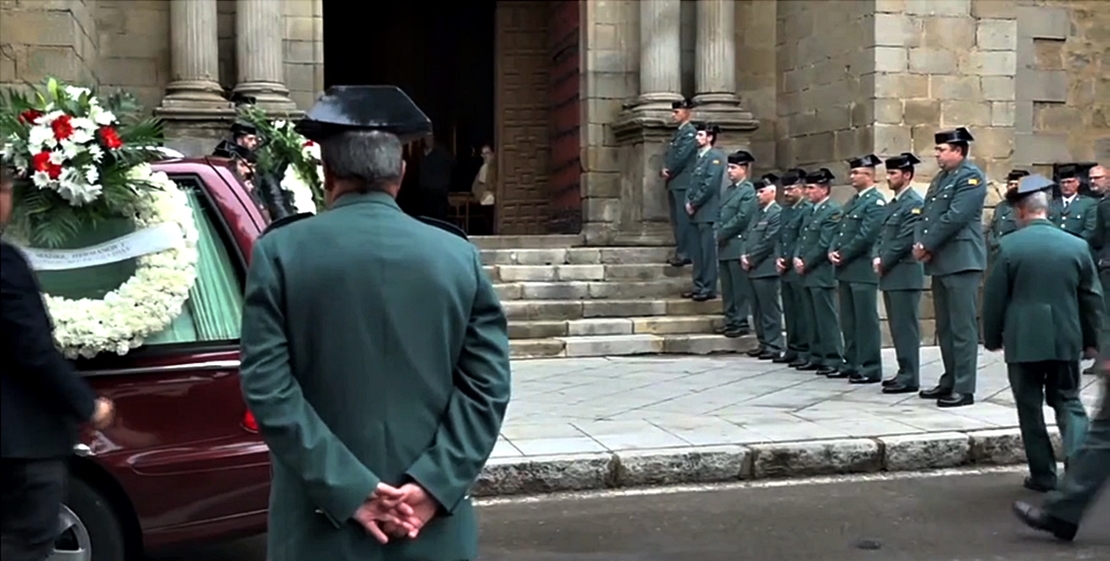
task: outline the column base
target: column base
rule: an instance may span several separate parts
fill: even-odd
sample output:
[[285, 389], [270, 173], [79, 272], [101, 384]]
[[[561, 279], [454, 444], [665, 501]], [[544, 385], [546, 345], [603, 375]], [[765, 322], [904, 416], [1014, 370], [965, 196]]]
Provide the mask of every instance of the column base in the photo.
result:
[[740, 107], [741, 102], [740, 98], [733, 93], [721, 92], [707, 93], [696, 94], [692, 99], [698, 107], [707, 106]]
[[167, 105], [164, 100], [163, 106], [154, 112], [162, 121], [165, 145], [182, 153], [189, 157], [197, 157], [209, 155], [220, 141], [228, 137], [230, 127], [237, 114], [228, 102], [224, 101], [227, 107], [219, 109]]
[[716, 146], [727, 153], [739, 149], [751, 150], [752, 133], [758, 129], [759, 123], [751, 113], [741, 108], [738, 99], [736, 104], [712, 103], [697, 106], [693, 113], [694, 119], [719, 126], [721, 130]]
[[287, 116], [298, 116], [302, 113], [290, 98], [288, 89], [281, 83], [262, 81], [240, 83], [236, 86], [235, 93], [247, 97], [254, 98], [256, 106], [269, 113]]

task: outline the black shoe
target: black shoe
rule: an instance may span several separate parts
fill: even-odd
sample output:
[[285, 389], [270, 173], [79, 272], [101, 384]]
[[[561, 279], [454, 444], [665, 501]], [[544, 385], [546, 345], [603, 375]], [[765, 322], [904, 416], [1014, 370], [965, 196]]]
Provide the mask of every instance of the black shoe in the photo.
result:
[[717, 294], [697, 294], [692, 296], [691, 300], [698, 302], [703, 302], [713, 300], [717, 298]]
[[893, 384], [883, 387], [882, 393], [887, 394], [898, 394], [913, 393], [918, 391], [918, 385], [910, 386], [895, 381]]
[[681, 297], [686, 299], [690, 299], [694, 298], [695, 294], [693, 291], [686, 291], [681, 294]]
[[1056, 486], [1055, 484], [1049, 485], [1044, 484], [1035, 480], [1031, 477], [1026, 477], [1023, 482], [1023, 487], [1029, 490], [1041, 493], [1046, 493], [1055, 490]]
[[1077, 525], [1053, 517], [1040, 509], [1022, 501], [1018, 501], [1013, 504], [1012, 510], [1016, 517], [1029, 527], [1033, 529], [1050, 533], [1057, 539], [1070, 542], [1074, 539], [1078, 529]]
[[800, 357], [795, 360], [788, 363], [788, 366], [795, 368], [799, 368], [802, 366], [809, 364], [809, 362], [805, 359]]
[[728, 332], [737, 329], [733, 326], [726, 325], [722, 325], [714, 328], [714, 334], [724, 334]]
[[943, 408], [952, 408], [966, 406], [974, 404], [974, 398], [973, 394], [966, 394], [952, 393], [937, 400], [937, 406]]
[[795, 367], [798, 371], [820, 371], [823, 367], [817, 364], [807, 362]]
[[842, 372], [835, 368], [831, 368], [825, 367], [815, 373], [818, 375], [824, 376], [830, 379], [843, 379], [848, 377], [847, 373]]
[[682, 267], [691, 264], [692, 260], [675, 257], [668, 261], [668, 264], [674, 267]]
[[782, 357], [782, 354], [778, 352], [768, 351], [756, 356], [760, 360], [769, 360], [773, 361]]
[[851, 375], [848, 380], [850, 384], [873, 384], [881, 382], [881, 378], [869, 378], [856, 375]]
[[881, 383], [882, 387], [889, 387], [894, 385], [897, 384], [897, 378], [893, 378], [889, 379], [884, 379]]
[[765, 350], [763, 347], [759, 347], [748, 351], [747, 350], [746, 355], [753, 358], [757, 357], [765, 352]]
[[784, 353], [779, 356], [773, 359], [772, 358], [772, 362], [778, 364], [787, 364], [795, 362], [797, 359], [797, 355], [792, 355], [788, 353]]
[[924, 399], [938, 399], [952, 394], [952, 390], [948, 388], [944, 388], [940, 386], [936, 386], [930, 389], [920, 391], [918, 396]]

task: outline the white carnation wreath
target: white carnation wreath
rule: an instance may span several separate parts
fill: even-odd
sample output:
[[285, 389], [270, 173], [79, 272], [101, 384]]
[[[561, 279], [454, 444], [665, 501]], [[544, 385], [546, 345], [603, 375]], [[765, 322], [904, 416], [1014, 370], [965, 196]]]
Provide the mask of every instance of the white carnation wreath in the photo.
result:
[[180, 314], [196, 278], [198, 232], [186, 194], [164, 172], [156, 172], [146, 163], [131, 169], [129, 175], [134, 181], [146, 183], [152, 187], [139, 193], [133, 211], [135, 226], [139, 229], [166, 224], [179, 226], [181, 233], [180, 242], [173, 248], [138, 257], [134, 275], [120, 286], [100, 299], [70, 299], [43, 294], [55, 325], [54, 338], [67, 358], [92, 357], [108, 351], [122, 355], [140, 346], [145, 338], [162, 331]]
[[290, 193], [292, 200], [292, 204], [296, 213], [310, 213], [315, 214], [317, 210], [312, 191], [309, 185], [301, 176], [295, 166], [288, 165], [280, 184], [282, 189]]

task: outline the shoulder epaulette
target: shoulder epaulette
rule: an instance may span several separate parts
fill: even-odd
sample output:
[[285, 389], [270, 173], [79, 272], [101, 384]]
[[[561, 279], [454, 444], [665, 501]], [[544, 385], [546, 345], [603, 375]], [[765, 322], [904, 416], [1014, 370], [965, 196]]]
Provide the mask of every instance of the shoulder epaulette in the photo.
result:
[[262, 234], [263, 236], [272, 231], [297, 221], [314, 216], [315, 215], [307, 212], [290, 215], [271, 222], [265, 229]]
[[456, 225], [439, 219], [422, 216], [417, 217], [417, 219], [425, 224], [435, 227], [457, 236], [468, 241], [468, 237], [464, 230]]

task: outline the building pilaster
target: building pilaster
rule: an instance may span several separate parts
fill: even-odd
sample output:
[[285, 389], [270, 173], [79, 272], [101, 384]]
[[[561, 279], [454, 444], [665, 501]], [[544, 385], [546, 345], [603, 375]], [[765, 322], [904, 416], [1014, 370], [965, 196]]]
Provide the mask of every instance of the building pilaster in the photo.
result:
[[257, 106], [269, 112], [284, 113], [294, 113], [298, 110], [289, 97], [289, 89], [284, 85], [283, 12], [281, 5], [270, 0], [236, 0], [236, 59], [238, 71], [238, 83], [235, 88], [235, 93], [254, 98]]

